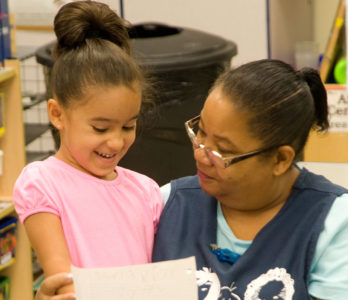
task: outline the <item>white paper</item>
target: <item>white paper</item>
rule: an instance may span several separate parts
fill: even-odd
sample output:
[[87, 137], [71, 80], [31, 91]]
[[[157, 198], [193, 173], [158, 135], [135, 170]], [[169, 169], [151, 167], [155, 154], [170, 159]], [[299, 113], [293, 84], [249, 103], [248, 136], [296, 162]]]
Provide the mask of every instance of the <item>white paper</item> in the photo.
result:
[[188, 258], [147, 264], [122, 267], [104, 268], [78, 268], [72, 265], [72, 272], [77, 300], [94, 300], [98, 299], [107, 300], [179, 300], [198, 300], [198, 293], [195, 275], [196, 271], [196, 264], [194, 256]]

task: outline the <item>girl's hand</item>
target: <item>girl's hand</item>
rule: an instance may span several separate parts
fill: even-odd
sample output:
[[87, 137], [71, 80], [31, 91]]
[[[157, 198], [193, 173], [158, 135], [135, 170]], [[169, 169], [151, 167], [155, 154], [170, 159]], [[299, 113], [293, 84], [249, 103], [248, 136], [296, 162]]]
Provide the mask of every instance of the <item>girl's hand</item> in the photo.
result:
[[72, 277], [71, 274], [67, 273], [58, 273], [56, 274], [48, 277], [43, 281], [38, 290], [35, 297], [35, 300], [74, 300], [76, 299], [75, 294], [70, 293], [58, 295], [56, 295], [57, 290], [65, 286], [73, 283]]

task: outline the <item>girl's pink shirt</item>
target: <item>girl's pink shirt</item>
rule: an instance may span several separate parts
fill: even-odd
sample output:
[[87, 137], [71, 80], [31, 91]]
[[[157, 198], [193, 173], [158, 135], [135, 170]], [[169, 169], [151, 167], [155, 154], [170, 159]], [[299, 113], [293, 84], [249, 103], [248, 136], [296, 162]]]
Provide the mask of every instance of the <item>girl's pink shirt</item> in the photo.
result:
[[50, 157], [44, 161], [31, 163], [25, 167], [16, 182], [14, 190], [14, 196], [15, 208], [22, 222], [31, 215], [44, 212], [54, 214], [60, 218], [73, 265], [80, 267], [105, 267], [141, 264], [151, 262], [152, 251], [155, 232], [163, 206], [163, 202], [158, 185], [149, 177], [121, 167], [116, 167], [117, 179], [110, 181], [102, 180], [80, 171], [54, 157]]

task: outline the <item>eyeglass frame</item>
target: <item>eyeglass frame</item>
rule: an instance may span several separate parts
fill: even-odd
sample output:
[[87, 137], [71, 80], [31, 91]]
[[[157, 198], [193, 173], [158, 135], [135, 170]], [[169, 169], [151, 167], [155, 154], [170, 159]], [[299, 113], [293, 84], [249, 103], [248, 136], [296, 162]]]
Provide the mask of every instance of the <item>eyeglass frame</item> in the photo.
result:
[[[198, 141], [198, 136], [194, 133], [193, 128], [199, 121], [202, 116], [199, 115], [185, 122], [185, 128], [188, 135], [195, 150], [200, 148], [204, 150], [208, 157], [211, 162], [216, 166], [222, 168], [226, 168], [236, 163], [246, 159], [254, 156], [271, 150], [281, 146], [272, 146], [257, 150], [252, 151], [244, 154], [239, 155], [235, 155], [227, 157], [223, 157], [218, 151], [212, 150], [203, 144]], [[212, 160], [211, 155], [220, 159], [224, 162], [224, 167], [217, 166], [213, 159]]]

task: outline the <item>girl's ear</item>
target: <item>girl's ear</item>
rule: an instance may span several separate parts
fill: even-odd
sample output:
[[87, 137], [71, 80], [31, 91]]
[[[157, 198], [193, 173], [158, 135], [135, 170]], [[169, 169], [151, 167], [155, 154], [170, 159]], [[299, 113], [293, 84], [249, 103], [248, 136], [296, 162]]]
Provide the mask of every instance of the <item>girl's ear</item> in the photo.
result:
[[275, 155], [275, 164], [273, 169], [273, 173], [275, 176], [279, 176], [285, 173], [291, 166], [293, 162], [293, 160], [295, 156], [295, 152], [293, 148], [290, 146], [286, 145], [284, 146], [280, 146], [277, 151]]
[[48, 114], [50, 121], [56, 129], [61, 130], [63, 127], [63, 111], [62, 107], [57, 100], [53, 99], [49, 99], [47, 103], [47, 108]]

